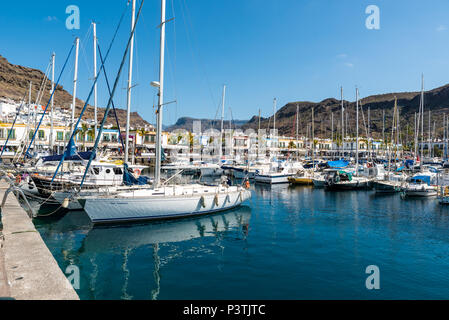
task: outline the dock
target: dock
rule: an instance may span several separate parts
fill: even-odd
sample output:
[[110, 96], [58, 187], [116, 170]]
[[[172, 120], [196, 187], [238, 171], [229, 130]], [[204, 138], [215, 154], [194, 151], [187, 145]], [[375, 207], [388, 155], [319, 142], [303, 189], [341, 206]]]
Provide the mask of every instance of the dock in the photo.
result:
[[[10, 192], [1, 213], [1, 220], [3, 227], [0, 234], [0, 298], [23, 300], [79, 300], [78, 295], [56, 261], [33, 224], [32, 220], [21, 206], [15, 195]], [[0, 202], [10, 185], [3, 179], [0, 183]]]

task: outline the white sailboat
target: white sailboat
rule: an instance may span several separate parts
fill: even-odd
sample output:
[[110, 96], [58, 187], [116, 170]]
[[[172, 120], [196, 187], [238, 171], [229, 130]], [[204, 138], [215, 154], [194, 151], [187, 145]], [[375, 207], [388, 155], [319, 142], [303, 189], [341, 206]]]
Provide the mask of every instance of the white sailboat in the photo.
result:
[[164, 82], [165, 23], [165, 0], [161, 0], [160, 49], [160, 68], [159, 81], [151, 84], [158, 89], [158, 101], [156, 147], [156, 156], [155, 179], [153, 188], [107, 194], [102, 195], [98, 194], [78, 198], [79, 202], [93, 223], [107, 223], [174, 218], [199, 215], [227, 210], [238, 206], [251, 197], [251, 193], [248, 189], [241, 186], [229, 186], [225, 185], [209, 186], [196, 184], [190, 185], [161, 185], [161, 142]]

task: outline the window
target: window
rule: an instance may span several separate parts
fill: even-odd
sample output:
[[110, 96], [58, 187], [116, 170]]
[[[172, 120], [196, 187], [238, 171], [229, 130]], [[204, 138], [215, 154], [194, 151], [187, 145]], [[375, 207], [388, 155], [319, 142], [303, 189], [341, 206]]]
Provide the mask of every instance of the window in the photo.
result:
[[45, 134], [44, 130], [39, 130], [38, 133], [38, 139], [41, 140], [45, 140]]
[[56, 140], [58, 141], [62, 141], [64, 137], [64, 132], [60, 131], [57, 131], [57, 133]]
[[113, 169], [115, 174], [118, 175], [122, 175], [123, 173], [121, 168], [115, 168]]
[[0, 128], [0, 139], [4, 139], [5, 138], [4, 133], [4, 129], [2, 128]]
[[71, 133], [70, 132], [66, 132], [65, 136], [65, 140], [68, 141], [69, 141], [70, 137], [71, 137]]
[[100, 172], [100, 168], [93, 168], [93, 171], [95, 175], [98, 175]]
[[[8, 129], [7, 132], [7, 136], [8, 138], [8, 135], [11, 140], [15, 140], [16, 139], [15, 130], [16, 129]], [[11, 135], [10, 133], [11, 131]]]
[[110, 169], [106, 169], [106, 174], [110, 174], [111, 172], [111, 170]]
[[103, 141], [105, 142], [109, 142], [110, 141], [110, 137], [109, 134], [104, 134], [103, 137]]
[[112, 136], [111, 134], [111, 141], [113, 142], [117, 142], [118, 140], [117, 139], [117, 135], [113, 134]]

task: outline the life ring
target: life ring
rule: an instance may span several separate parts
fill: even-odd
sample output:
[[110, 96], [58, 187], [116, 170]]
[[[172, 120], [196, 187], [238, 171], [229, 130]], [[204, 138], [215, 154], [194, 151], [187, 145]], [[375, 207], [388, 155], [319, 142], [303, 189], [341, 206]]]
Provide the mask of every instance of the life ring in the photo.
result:
[[138, 175], [139, 177], [141, 174], [141, 170], [137, 168], [135, 170], [134, 168], [134, 173]]

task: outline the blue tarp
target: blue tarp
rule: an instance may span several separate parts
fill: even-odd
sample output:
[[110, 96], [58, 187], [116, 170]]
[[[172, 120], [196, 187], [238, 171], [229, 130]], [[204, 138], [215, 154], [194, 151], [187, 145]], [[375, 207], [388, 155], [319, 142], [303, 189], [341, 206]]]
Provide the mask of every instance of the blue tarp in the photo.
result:
[[[92, 152], [81, 152], [71, 156], [65, 156], [65, 161], [74, 161], [85, 160], [89, 160], [90, 157]], [[54, 156], [50, 156], [44, 157], [42, 158], [44, 162], [51, 161], [59, 161], [61, 160], [63, 155], [52, 155]]]
[[412, 177], [411, 182], [414, 183], [418, 181], [419, 180], [423, 181], [424, 182], [429, 185], [430, 185], [430, 176], [414, 176], [416, 177]]
[[329, 161], [328, 163], [329, 167], [334, 168], [344, 168], [348, 166], [349, 162], [344, 160], [338, 160], [336, 161]]
[[124, 164], [124, 171], [123, 178], [123, 182], [126, 186], [137, 185], [145, 185], [149, 183], [149, 178], [147, 177], [141, 176], [137, 179], [135, 178], [131, 172], [129, 172], [129, 169], [127, 164]]

